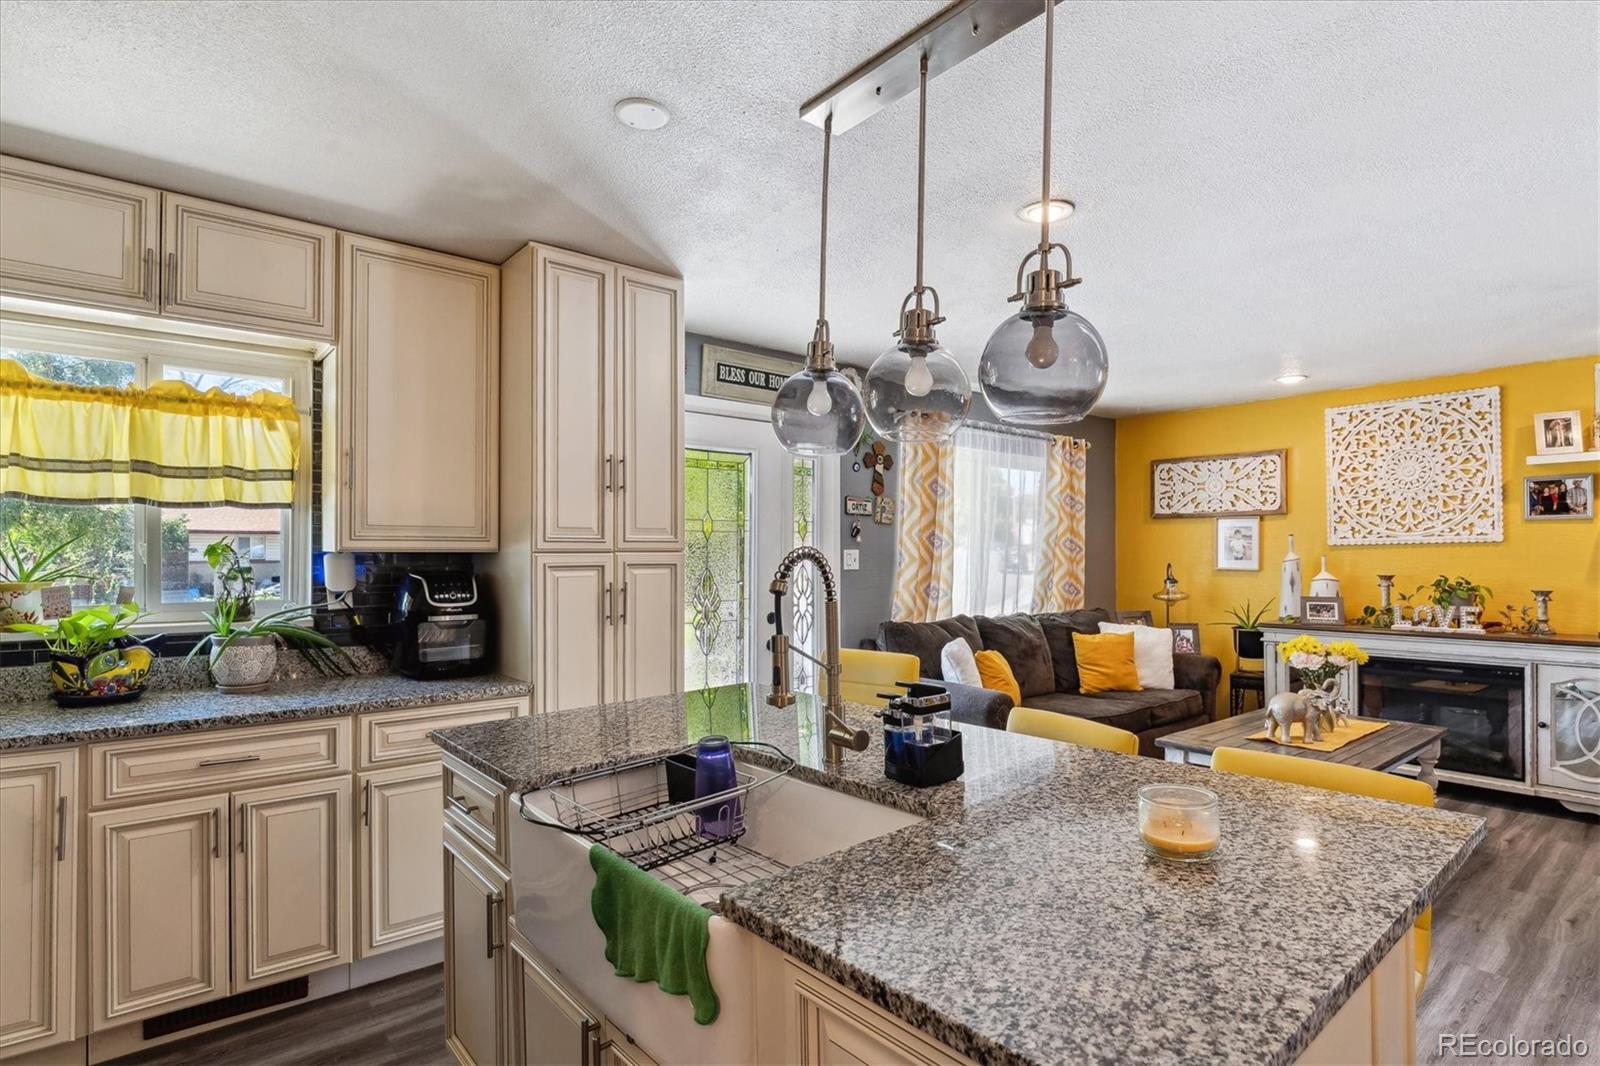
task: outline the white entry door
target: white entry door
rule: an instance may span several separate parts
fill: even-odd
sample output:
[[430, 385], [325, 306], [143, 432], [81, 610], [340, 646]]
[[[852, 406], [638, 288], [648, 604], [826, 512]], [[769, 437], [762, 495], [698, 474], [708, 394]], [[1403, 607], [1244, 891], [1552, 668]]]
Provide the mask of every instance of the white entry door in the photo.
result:
[[[765, 645], [774, 627], [766, 620], [774, 605], [768, 590], [774, 571], [785, 554], [800, 543], [822, 547], [837, 572], [838, 461], [802, 459], [785, 451], [774, 436], [766, 407], [688, 396], [685, 424], [685, 691], [694, 692], [750, 682], [770, 684], [770, 659]], [[810, 566], [797, 569], [785, 600], [785, 630], [796, 646], [816, 654], [822, 643], [820, 587]], [[812, 670], [797, 656], [794, 666], [794, 688], [811, 688]]]

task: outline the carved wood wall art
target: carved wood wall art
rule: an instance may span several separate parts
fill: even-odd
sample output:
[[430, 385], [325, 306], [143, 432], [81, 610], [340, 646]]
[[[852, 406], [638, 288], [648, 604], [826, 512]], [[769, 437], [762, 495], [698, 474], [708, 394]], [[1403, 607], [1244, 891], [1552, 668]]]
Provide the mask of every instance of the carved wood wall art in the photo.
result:
[[1266, 515], [1286, 513], [1285, 449], [1270, 451], [1156, 460], [1152, 462], [1152, 517], [1161, 518]]

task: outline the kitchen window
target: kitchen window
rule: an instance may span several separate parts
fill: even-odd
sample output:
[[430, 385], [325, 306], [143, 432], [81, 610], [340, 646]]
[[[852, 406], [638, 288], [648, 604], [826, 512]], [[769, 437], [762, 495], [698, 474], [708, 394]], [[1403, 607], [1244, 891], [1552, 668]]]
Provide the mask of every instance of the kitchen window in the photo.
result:
[[211, 571], [203, 555], [205, 545], [228, 536], [252, 563], [260, 598], [306, 601], [310, 594], [310, 409], [312, 352], [98, 325], [47, 322], [29, 316], [0, 318], [0, 358], [14, 360], [33, 376], [75, 385], [128, 387], [178, 379], [203, 392], [214, 387], [243, 398], [261, 390], [288, 396], [301, 413], [301, 445], [292, 507], [280, 508], [220, 506], [182, 507], [130, 502], [50, 502], [12, 496], [0, 498], [0, 529], [34, 545], [50, 546], [75, 537], [81, 538], [61, 557], [84, 575], [70, 584], [73, 607], [131, 599], [141, 605], [151, 625], [198, 621], [213, 602]]

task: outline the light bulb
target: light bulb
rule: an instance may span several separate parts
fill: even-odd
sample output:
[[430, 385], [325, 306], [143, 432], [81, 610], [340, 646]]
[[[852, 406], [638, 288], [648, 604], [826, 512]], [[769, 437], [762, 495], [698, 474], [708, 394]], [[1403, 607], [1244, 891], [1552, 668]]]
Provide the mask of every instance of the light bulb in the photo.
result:
[[817, 417], [825, 416], [832, 410], [833, 402], [828, 390], [826, 378], [819, 376], [814, 380], [806, 402], [806, 407], [809, 413]]
[[1037, 369], [1048, 369], [1055, 364], [1059, 355], [1059, 347], [1053, 336], [1053, 321], [1047, 317], [1036, 320], [1031, 338], [1026, 347], [1025, 355], [1029, 363]]
[[905, 390], [910, 396], [921, 397], [928, 395], [934, 383], [934, 377], [928, 367], [926, 353], [911, 353], [910, 364], [905, 376], [904, 384]]

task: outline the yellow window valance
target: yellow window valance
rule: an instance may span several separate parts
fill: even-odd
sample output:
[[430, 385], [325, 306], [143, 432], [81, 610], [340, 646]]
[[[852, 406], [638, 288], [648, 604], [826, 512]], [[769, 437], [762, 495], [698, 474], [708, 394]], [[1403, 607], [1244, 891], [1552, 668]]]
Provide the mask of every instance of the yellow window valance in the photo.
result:
[[134, 502], [188, 507], [218, 505], [288, 507], [293, 503], [301, 434], [300, 416], [290, 398], [267, 390], [242, 398], [215, 388], [203, 393], [180, 381], [164, 381], [146, 388], [85, 386], [58, 383], [34, 376], [14, 360], [0, 358], [0, 495], [56, 502]]

